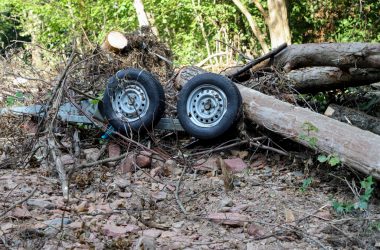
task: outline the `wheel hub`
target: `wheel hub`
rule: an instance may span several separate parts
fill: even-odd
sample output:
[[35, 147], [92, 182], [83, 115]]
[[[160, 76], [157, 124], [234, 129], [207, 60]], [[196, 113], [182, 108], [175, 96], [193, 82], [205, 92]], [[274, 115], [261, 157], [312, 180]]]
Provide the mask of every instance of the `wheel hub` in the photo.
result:
[[122, 79], [121, 82], [115, 91], [112, 100], [112, 106], [117, 116], [125, 121], [130, 122], [137, 120], [146, 114], [149, 106], [149, 99], [146, 90], [139, 82], [135, 81], [128, 80]]
[[206, 84], [199, 87], [193, 90], [189, 96], [187, 103], [187, 112], [189, 117], [192, 122], [198, 126], [203, 127], [212, 127], [218, 124], [226, 112], [227, 108], [227, 99], [225, 93], [219, 88], [213, 85]]

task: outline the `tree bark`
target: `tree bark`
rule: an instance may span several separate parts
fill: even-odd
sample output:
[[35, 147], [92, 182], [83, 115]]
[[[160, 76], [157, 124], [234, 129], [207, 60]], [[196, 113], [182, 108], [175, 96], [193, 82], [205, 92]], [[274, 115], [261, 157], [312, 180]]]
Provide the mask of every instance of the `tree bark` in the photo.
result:
[[286, 0], [268, 0], [268, 7], [269, 15], [267, 19], [267, 25], [270, 33], [271, 45], [272, 49], [277, 47], [284, 43], [291, 44], [291, 38], [288, 17], [287, 5]]
[[313, 93], [323, 91], [336, 89], [341, 88], [339, 89], [350, 87], [366, 85], [380, 81], [380, 69], [371, 69], [351, 68], [347, 70], [342, 70], [336, 67], [311, 67], [309, 68], [305, 68], [293, 70], [286, 74], [286, 77], [290, 80], [294, 82], [294, 88], [301, 93]]
[[347, 123], [362, 129], [370, 131], [376, 134], [380, 135], [380, 119], [366, 114], [360, 111], [345, 107], [334, 104], [330, 104], [326, 110], [324, 114], [329, 117], [345, 123]]
[[109, 32], [104, 40], [103, 44], [101, 46], [103, 50], [114, 52], [119, 52], [126, 48], [128, 45], [128, 41], [124, 34], [120, 33], [122, 32], [114, 31], [110, 31], [112, 32]]
[[286, 72], [299, 68], [317, 66], [329, 66], [338, 67], [342, 69], [355, 68], [375, 68], [380, 69], [380, 43], [326, 43], [316, 44], [312, 43], [308, 44], [292, 45], [274, 57], [273, 65], [279, 69], [282, 69]]
[[134, 3], [133, 3], [136, 10], [137, 17], [138, 19], [139, 27], [147, 26], [149, 27], [150, 25], [147, 15], [144, 9], [143, 1], [141, 0], [134, 0]]
[[265, 41], [265, 37], [254, 20], [252, 16], [240, 0], [233, 0], [234, 3], [244, 15], [246, 18], [251, 28], [251, 29], [255, 36], [258, 40], [263, 51], [266, 53], [269, 51], [269, 47], [266, 43]]
[[[292, 105], [243, 86], [236, 84], [239, 89], [243, 99], [244, 111], [245, 117], [257, 124], [305, 146], [327, 154], [337, 154], [342, 162], [366, 174], [371, 175], [380, 180], [380, 136], [357, 128], [303, 108]], [[181, 70], [175, 80], [177, 85], [183, 85], [192, 77], [205, 71], [201, 69], [188, 67]], [[306, 124], [316, 128], [312, 130], [308, 130]], [[311, 144], [309, 139], [316, 139], [315, 145]]]

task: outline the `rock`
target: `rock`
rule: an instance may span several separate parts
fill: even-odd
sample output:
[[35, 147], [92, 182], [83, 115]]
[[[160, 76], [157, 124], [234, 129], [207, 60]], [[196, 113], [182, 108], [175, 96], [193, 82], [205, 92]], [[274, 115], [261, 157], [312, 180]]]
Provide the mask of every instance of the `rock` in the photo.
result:
[[126, 227], [122, 226], [117, 226], [113, 224], [107, 224], [103, 226], [103, 231], [106, 236], [115, 237], [125, 236], [128, 231]]
[[164, 176], [164, 172], [165, 174], [163, 167], [161, 166], [159, 166], [154, 168], [150, 171], [150, 175], [153, 177], [160, 176]]
[[44, 222], [48, 227], [44, 229], [44, 234], [47, 235], [54, 235], [58, 233], [61, 229], [61, 224], [66, 225], [71, 223], [71, 220], [67, 218], [56, 218]]
[[126, 187], [131, 185], [131, 181], [129, 179], [121, 177], [116, 177], [114, 181], [115, 185], [119, 187], [121, 189], [125, 189]]
[[132, 197], [132, 193], [130, 192], [119, 192], [118, 195], [120, 198], [128, 198]]
[[139, 155], [137, 155], [136, 159], [136, 163], [139, 167], [144, 168], [148, 168], [150, 167], [152, 162], [151, 153], [146, 151], [141, 151]]
[[74, 221], [76, 222], [70, 223], [68, 227], [75, 230], [80, 229], [82, 229], [84, 226], [84, 222], [82, 221]]
[[56, 218], [42, 222], [48, 226], [54, 226], [52, 227], [61, 226], [61, 224], [66, 225], [71, 223], [71, 220], [70, 219], [65, 217], [65, 218], [61, 219], [63, 218]]
[[167, 193], [162, 191], [158, 191], [153, 193], [152, 192], [152, 197], [158, 201], [161, 201], [166, 199], [167, 195]]
[[231, 159], [225, 159], [224, 162], [226, 166], [232, 173], [236, 173], [241, 172], [248, 167], [247, 166], [247, 165], [242, 159], [238, 158], [235, 158]]
[[214, 157], [210, 157], [212, 158], [209, 158], [205, 161], [201, 159], [200, 161], [199, 159], [193, 167], [194, 169], [204, 171], [213, 171], [218, 170], [218, 159]]
[[113, 142], [110, 142], [108, 145], [108, 154], [109, 158], [112, 158], [120, 156], [121, 153], [121, 149], [119, 145]]
[[232, 199], [228, 197], [226, 198], [225, 198], [221, 200], [219, 205], [221, 206], [219, 207], [232, 207], [234, 204]]
[[232, 150], [231, 149], [231, 154], [236, 157], [243, 159], [245, 159], [249, 154], [249, 152], [248, 151]]
[[173, 229], [174, 228], [178, 228], [176, 229], [182, 228], [185, 222], [183, 221], [178, 221], [180, 222], [176, 222], [172, 224]]
[[97, 160], [100, 150], [97, 148], [88, 148], [83, 150], [85, 157], [88, 162], [92, 162]]
[[70, 165], [75, 163], [73, 162], [75, 162], [73, 157], [71, 155], [67, 154], [61, 156], [61, 160], [64, 165]]
[[162, 234], [162, 230], [156, 229], [148, 229], [143, 231], [143, 236], [151, 237], [153, 238], [157, 238]]
[[16, 208], [12, 210], [12, 216], [16, 218], [22, 219], [26, 219], [31, 217], [31, 214], [26, 208], [22, 207], [16, 207]]
[[119, 171], [123, 174], [130, 173], [134, 172], [135, 168], [134, 164], [135, 162], [135, 156], [132, 152], [131, 154], [127, 155], [120, 163], [118, 166]]
[[177, 165], [176, 161], [172, 160], [173, 159], [168, 159], [164, 164], [164, 170], [168, 172], [170, 175], [175, 176], [180, 175], [182, 173], [182, 169], [178, 168]]
[[52, 202], [44, 200], [38, 199], [30, 199], [27, 201], [27, 205], [31, 206], [36, 207], [47, 209], [54, 209], [56, 207]]
[[89, 204], [88, 201], [84, 201], [82, 202], [77, 206], [75, 208], [76, 211], [80, 213], [80, 212], [84, 212], [88, 211]]
[[243, 226], [245, 222], [249, 220], [248, 216], [237, 213], [212, 213], [207, 216], [207, 218], [210, 220], [214, 222], [223, 224], [227, 225], [236, 226]]
[[247, 231], [248, 235], [253, 236], [255, 238], [259, 238], [265, 235], [265, 234], [262, 227], [259, 226], [255, 224], [249, 224], [247, 227]]

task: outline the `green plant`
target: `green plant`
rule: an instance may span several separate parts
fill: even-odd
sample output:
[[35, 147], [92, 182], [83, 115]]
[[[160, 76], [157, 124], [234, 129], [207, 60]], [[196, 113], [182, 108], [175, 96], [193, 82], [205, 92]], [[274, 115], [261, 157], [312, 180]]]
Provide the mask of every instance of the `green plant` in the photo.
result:
[[302, 193], [306, 192], [306, 191], [312, 183], [313, 182], [313, 178], [311, 177], [304, 179], [302, 183], [302, 187], [301, 185], [300, 190]]
[[[360, 182], [361, 186], [361, 191], [364, 190], [364, 192], [363, 193], [359, 195], [360, 192], [355, 193], [355, 194], [357, 201], [355, 202], [349, 201], [343, 202], [335, 200], [333, 201], [332, 206], [334, 210], [338, 213], [349, 213], [354, 211], [357, 210], [363, 211], [368, 209], [369, 202], [372, 196], [374, 189], [374, 183], [373, 178], [374, 177], [370, 176]], [[356, 190], [355, 189], [351, 187], [352, 190]]]
[[6, 106], [12, 106], [23, 101], [24, 97], [23, 93], [19, 91], [17, 91], [14, 96], [7, 96], [6, 101]]
[[318, 140], [316, 137], [310, 136], [311, 132], [317, 132], [320, 130], [310, 122], [307, 121], [302, 124], [302, 128], [304, 132], [299, 135], [299, 139], [300, 139], [308, 143], [310, 147], [315, 148]]
[[341, 161], [338, 155], [334, 154], [327, 155], [327, 156], [322, 154], [320, 155], [319, 155], [317, 159], [318, 159], [318, 161], [322, 163], [326, 162], [331, 166], [335, 166], [341, 163]]

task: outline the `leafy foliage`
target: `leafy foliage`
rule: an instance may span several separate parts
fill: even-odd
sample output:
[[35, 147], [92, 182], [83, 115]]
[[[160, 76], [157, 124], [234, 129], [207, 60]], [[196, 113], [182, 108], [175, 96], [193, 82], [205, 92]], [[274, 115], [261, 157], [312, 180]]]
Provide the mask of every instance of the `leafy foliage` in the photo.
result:
[[[74, 38], [81, 50], [93, 49], [93, 43], [100, 43], [111, 29], [126, 32], [134, 31], [137, 27], [136, 13], [132, 1], [117, 0], [113, 1], [102, 0], [96, 1], [72, 0], [5, 0], [0, 3], [1, 14], [0, 19], [0, 45], [4, 46], [22, 34], [31, 38], [34, 43], [39, 43], [51, 50], [67, 51], [69, 45]], [[254, 37], [244, 16], [231, 1], [223, 0], [185, 0], [181, 1], [165, 0], [144, 0], [145, 9], [153, 24], [158, 30], [160, 38], [169, 44], [174, 52], [178, 64], [193, 64], [221, 49], [217, 39], [231, 45], [246, 53], [256, 55], [260, 53], [260, 47]], [[378, 18], [380, 7], [380, 2], [374, 0], [362, 1], [351, 1], [347, 0], [331, 1], [326, 0], [306, 1], [297, 0], [288, 2], [289, 20], [293, 42], [298, 43], [333, 41], [339, 42], [354, 41], [380, 41], [380, 36]], [[242, 0], [261, 30], [265, 33], [267, 29], [263, 16], [252, 1]], [[267, 5], [265, 0], [259, 0], [266, 10]]]
[[357, 197], [357, 201], [355, 202], [350, 201], [346, 202], [342, 202], [335, 200], [333, 201], [332, 206], [334, 210], [338, 213], [349, 213], [354, 211], [357, 210], [363, 211], [368, 209], [368, 205], [373, 193], [374, 189], [374, 183], [373, 178], [374, 177], [370, 176], [360, 182], [361, 186], [361, 189], [365, 191]]

